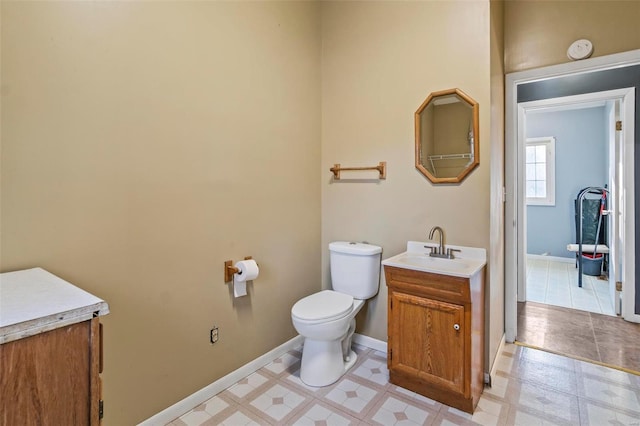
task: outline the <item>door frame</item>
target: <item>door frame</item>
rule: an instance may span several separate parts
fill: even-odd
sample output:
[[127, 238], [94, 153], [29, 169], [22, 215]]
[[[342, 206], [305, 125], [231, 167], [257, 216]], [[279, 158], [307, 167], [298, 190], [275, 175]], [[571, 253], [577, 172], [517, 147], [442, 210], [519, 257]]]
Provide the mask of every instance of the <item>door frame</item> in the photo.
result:
[[[519, 121], [525, 113], [517, 101], [518, 86], [522, 84], [562, 77], [618, 68], [640, 64], [640, 49], [628, 52], [594, 58], [581, 61], [506, 74], [505, 95], [505, 279], [505, 341], [510, 342], [515, 341], [517, 332], [517, 314], [518, 286], [525, 283], [524, 268], [519, 268], [518, 264], [524, 265], [526, 233], [524, 218], [525, 210], [524, 202], [521, 201], [524, 187], [522, 167], [518, 167], [523, 150], [519, 142], [524, 140], [524, 126], [519, 126]], [[624, 256], [632, 261], [626, 261], [623, 275], [631, 306], [623, 307], [623, 314], [626, 310], [632, 320], [640, 321], [640, 315], [634, 314], [635, 288], [635, 244], [626, 244]], [[626, 164], [624, 168], [626, 185], [633, 185], [634, 173], [634, 164], [633, 155], [634, 143], [633, 126], [627, 126], [625, 145]], [[626, 197], [624, 216], [625, 235], [634, 238], [635, 232], [634, 199], [634, 191], [625, 191]], [[632, 111], [631, 122], [635, 119]]]
[[[620, 213], [624, 194], [623, 190], [624, 176], [623, 162], [624, 146], [623, 131], [618, 131], [616, 126], [610, 126], [607, 132], [609, 144], [608, 157], [609, 183], [609, 198], [607, 202], [608, 215], [613, 219], [607, 221], [607, 232], [610, 242], [610, 249], [608, 269], [609, 281], [609, 294], [613, 309], [616, 315], [622, 315], [621, 298], [621, 291], [617, 289], [617, 282], [622, 280], [621, 266], [624, 255], [622, 248], [624, 228], [620, 224], [622, 217]], [[622, 102], [607, 103], [606, 111], [609, 123], [614, 123], [622, 120]]]

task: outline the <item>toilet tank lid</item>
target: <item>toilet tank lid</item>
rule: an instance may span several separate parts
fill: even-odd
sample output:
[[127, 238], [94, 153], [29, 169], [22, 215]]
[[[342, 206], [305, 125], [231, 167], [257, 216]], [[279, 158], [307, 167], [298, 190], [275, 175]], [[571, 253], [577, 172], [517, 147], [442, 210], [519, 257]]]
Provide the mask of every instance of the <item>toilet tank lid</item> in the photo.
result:
[[351, 254], [358, 255], [372, 255], [377, 254], [382, 252], [382, 248], [378, 246], [373, 245], [366, 243], [353, 242], [341, 241], [336, 242], [329, 243], [329, 250], [335, 252]]

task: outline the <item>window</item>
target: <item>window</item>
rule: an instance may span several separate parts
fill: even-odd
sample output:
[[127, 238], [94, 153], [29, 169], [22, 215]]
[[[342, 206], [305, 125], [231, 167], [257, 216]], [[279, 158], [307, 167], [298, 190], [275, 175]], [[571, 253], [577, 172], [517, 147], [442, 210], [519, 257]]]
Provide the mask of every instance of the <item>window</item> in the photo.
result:
[[540, 138], [528, 138], [526, 141], [525, 153], [526, 175], [526, 199], [528, 205], [534, 205], [555, 206], [555, 137], [542, 137]]

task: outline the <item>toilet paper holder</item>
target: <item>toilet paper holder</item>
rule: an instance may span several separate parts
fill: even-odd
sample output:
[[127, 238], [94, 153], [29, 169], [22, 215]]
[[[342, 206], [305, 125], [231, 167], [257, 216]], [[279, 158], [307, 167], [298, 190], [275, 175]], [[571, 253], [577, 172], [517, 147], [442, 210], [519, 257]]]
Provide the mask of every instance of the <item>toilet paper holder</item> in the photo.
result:
[[[238, 268], [234, 266], [233, 267], [234, 263], [232, 260], [228, 260], [224, 262], [224, 282], [226, 283], [231, 281], [233, 277], [234, 274], [240, 272]], [[253, 258], [250, 256], [246, 256], [243, 260], [249, 260]]]

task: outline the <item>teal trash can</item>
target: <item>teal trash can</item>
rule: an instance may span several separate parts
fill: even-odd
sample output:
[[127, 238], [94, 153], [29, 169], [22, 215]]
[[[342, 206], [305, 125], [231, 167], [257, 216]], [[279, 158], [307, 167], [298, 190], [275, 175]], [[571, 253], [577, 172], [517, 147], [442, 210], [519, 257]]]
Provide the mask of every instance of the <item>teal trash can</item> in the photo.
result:
[[604, 255], [600, 254], [595, 254], [595, 258], [593, 254], [586, 254], [582, 253], [582, 272], [587, 275], [594, 276], [600, 276], [601, 274]]

